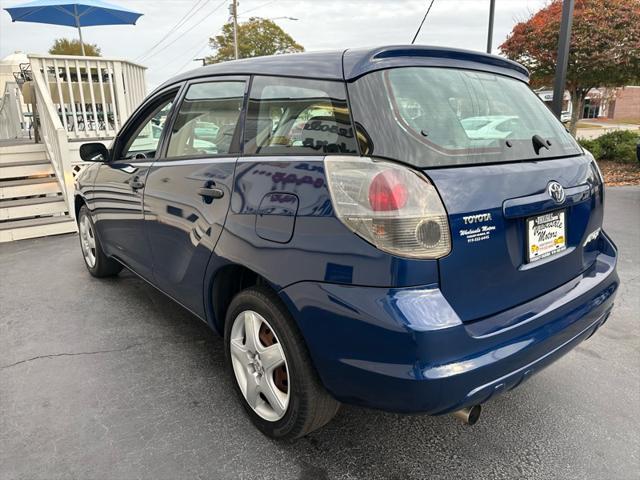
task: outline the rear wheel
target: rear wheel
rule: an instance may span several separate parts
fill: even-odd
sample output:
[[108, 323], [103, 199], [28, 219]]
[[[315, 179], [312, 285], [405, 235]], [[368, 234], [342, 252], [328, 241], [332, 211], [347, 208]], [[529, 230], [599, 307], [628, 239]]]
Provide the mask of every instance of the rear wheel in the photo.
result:
[[83, 205], [78, 214], [78, 228], [81, 247], [86, 267], [91, 274], [96, 277], [104, 277], [116, 275], [121, 271], [122, 265], [105, 255], [98, 237], [87, 206]]
[[274, 293], [263, 287], [253, 287], [238, 294], [233, 300], [228, 310], [225, 325], [225, 348], [233, 382], [244, 406], [254, 424], [265, 434], [274, 438], [299, 438], [323, 426], [334, 417], [340, 405], [323, 388], [312, 364], [302, 338], [288, 312]]

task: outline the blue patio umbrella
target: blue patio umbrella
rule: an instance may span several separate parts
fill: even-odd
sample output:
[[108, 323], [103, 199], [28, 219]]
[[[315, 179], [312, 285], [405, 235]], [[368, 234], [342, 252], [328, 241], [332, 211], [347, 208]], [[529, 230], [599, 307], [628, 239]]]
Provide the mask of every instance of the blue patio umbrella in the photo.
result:
[[13, 23], [18, 21], [59, 25], [77, 27], [79, 34], [82, 53], [85, 56], [81, 27], [86, 26], [129, 24], [135, 24], [137, 20], [142, 14], [99, 0], [83, 0], [79, 1], [63, 0], [35, 0], [30, 2], [6, 8], [5, 9], [11, 16]]

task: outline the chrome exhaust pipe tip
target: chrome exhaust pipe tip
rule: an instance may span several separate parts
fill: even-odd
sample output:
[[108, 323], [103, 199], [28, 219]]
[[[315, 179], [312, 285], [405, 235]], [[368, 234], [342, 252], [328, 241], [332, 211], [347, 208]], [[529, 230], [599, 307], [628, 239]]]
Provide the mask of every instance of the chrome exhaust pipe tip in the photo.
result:
[[481, 411], [481, 405], [475, 405], [473, 406], [464, 408], [460, 410], [453, 412], [452, 415], [459, 419], [464, 423], [470, 426], [474, 425], [478, 421], [480, 417]]

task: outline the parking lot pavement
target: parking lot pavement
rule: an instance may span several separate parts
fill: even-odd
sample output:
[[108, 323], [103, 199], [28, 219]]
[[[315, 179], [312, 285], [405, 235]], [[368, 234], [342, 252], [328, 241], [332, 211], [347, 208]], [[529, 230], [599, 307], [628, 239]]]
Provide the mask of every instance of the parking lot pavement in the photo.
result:
[[639, 301], [640, 255], [640, 187], [608, 188], [605, 226], [620, 248], [619, 274], [622, 280], [616, 307], [608, 323], [595, 336], [519, 388], [485, 405], [480, 423], [468, 428], [450, 417], [400, 416], [345, 406], [326, 428], [292, 444], [270, 441], [253, 428], [235, 397], [224, 369], [222, 341], [201, 322], [128, 272], [108, 281], [92, 279], [85, 270], [75, 236], [52, 237], [0, 245], [0, 479], [73, 479], [175, 479], [182, 478], [313, 479], [436, 478], [635, 479], [640, 473], [640, 438], [638, 416], [640, 409]]

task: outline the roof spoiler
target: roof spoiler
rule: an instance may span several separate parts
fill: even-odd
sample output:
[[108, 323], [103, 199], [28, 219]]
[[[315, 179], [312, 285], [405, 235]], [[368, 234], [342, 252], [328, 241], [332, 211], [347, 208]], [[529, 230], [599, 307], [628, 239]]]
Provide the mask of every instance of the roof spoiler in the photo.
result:
[[529, 72], [525, 67], [518, 63], [502, 57], [473, 51], [440, 47], [409, 45], [399, 45], [368, 49], [346, 50], [343, 59], [344, 76], [346, 80], [353, 80], [367, 73], [388, 68], [414, 66], [427, 66], [472, 69], [492, 72], [510, 76], [525, 82], [529, 82]]

